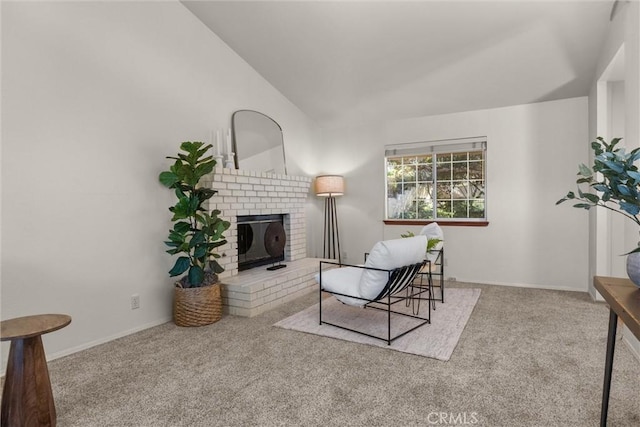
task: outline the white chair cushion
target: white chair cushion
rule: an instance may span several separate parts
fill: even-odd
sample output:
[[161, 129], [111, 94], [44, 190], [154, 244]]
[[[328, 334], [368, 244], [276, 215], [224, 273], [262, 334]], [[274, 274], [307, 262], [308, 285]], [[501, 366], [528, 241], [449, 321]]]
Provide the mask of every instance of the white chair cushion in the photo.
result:
[[[421, 235], [419, 236], [377, 242], [370, 252], [365, 263], [365, 267], [369, 267], [390, 270], [408, 265], [422, 262], [425, 256], [427, 241], [425, 236]], [[383, 289], [389, 278], [388, 272], [368, 270], [364, 269], [360, 280], [359, 293], [362, 298], [373, 299], [377, 297]]]
[[[364, 269], [355, 267], [343, 267], [339, 268], [328, 269], [322, 272], [322, 283], [320, 283], [320, 273], [316, 274], [315, 279], [320, 285], [322, 289], [331, 292], [336, 292], [357, 297], [359, 297], [359, 285]], [[359, 299], [335, 295], [338, 300], [349, 305], [362, 306], [367, 302]]]
[[432, 239], [439, 239], [441, 240], [431, 251], [426, 254], [426, 258], [433, 263], [435, 262], [438, 256], [438, 251], [443, 247], [444, 241], [444, 236], [442, 228], [435, 222], [434, 222], [427, 225], [420, 231], [420, 235], [423, 235], [427, 237], [427, 240]]

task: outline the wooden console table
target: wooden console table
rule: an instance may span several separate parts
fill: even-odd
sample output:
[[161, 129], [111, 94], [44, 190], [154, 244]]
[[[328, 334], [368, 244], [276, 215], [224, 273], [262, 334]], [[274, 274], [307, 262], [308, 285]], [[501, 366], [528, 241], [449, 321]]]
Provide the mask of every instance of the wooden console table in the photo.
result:
[[71, 316], [58, 314], [43, 314], [12, 319], [0, 322], [0, 333], [1, 341], [11, 340], [9, 356], [2, 398], [0, 426], [56, 426], [56, 413], [44, 349], [42, 343], [41, 335], [63, 328], [71, 322]]
[[596, 276], [594, 279], [594, 286], [604, 298], [610, 308], [606, 357], [600, 425], [606, 427], [607, 419], [609, 398], [617, 324], [618, 316], [636, 337], [640, 340], [640, 289], [627, 279], [619, 278]]

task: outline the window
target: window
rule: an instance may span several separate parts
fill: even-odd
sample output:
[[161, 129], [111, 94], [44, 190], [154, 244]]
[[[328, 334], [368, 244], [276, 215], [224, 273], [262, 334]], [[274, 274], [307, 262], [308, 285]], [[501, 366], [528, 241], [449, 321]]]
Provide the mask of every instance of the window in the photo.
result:
[[468, 138], [461, 140], [454, 140], [412, 143], [387, 146], [385, 150], [386, 168], [386, 220], [417, 220], [486, 221], [486, 138]]

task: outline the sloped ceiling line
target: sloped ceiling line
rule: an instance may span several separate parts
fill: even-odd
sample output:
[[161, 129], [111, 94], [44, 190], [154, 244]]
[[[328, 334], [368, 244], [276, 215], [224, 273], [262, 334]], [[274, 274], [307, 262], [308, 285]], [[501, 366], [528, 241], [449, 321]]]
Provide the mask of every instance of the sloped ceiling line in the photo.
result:
[[598, 56], [612, 15], [622, 2], [603, 1], [416, 1], [412, 2], [376, 1], [341, 2], [213, 1], [181, 1], [190, 11], [264, 77], [311, 118], [323, 125], [342, 121], [412, 117], [515, 105], [588, 95]]

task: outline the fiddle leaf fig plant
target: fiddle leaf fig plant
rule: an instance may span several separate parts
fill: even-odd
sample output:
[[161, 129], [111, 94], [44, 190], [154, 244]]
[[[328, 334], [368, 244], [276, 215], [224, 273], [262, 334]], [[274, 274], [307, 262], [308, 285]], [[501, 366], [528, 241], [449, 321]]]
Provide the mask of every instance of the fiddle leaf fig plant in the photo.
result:
[[217, 216], [221, 213], [218, 209], [208, 212], [203, 206], [206, 201], [216, 194], [216, 190], [199, 186], [200, 181], [204, 176], [213, 172], [216, 162], [211, 156], [206, 156], [206, 152], [213, 146], [200, 142], [183, 142], [180, 146], [181, 151], [175, 156], [166, 157], [175, 161], [168, 171], [160, 172], [159, 182], [166, 187], [174, 190], [177, 198], [176, 204], [168, 209], [173, 213], [171, 220], [174, 224], [165, 243], [169, 248], [166, 252], [172, 255], [179, 255], [169, 275], [173, 277], [188, 273], [179, 283], [183, 287], [200, 287], [215, 282], [217, 274], [225, 270], [216, 260], [220, 255], [213, 250], [227, 243], [223, 234], [231, 224]]
[[[595, 154], [594, 163], [590, 168], [583, 164], [579, 165], [578, 178], [576, 182], [578, 186], [577, 193], [569, 191], [566, 196], [556, 202], [556, 206], [568, 200], [576, 201], [573, 207], [589, 210], [593, 207], [602, 207], [618, 213], [630, 219], [640, 226], [640, 171], [635, 163], [640, 157], [640, 148], [634, 149], [627, 154], [623, 148], [616, 147], [622, 138], [613, 138], [609, 144], [600, 136], [590, 144]], [[595, 192], [581, 191], [580, 184], [587, 184], [588, 188]], [[639, 246], [629, 253], [640, 252]]]

